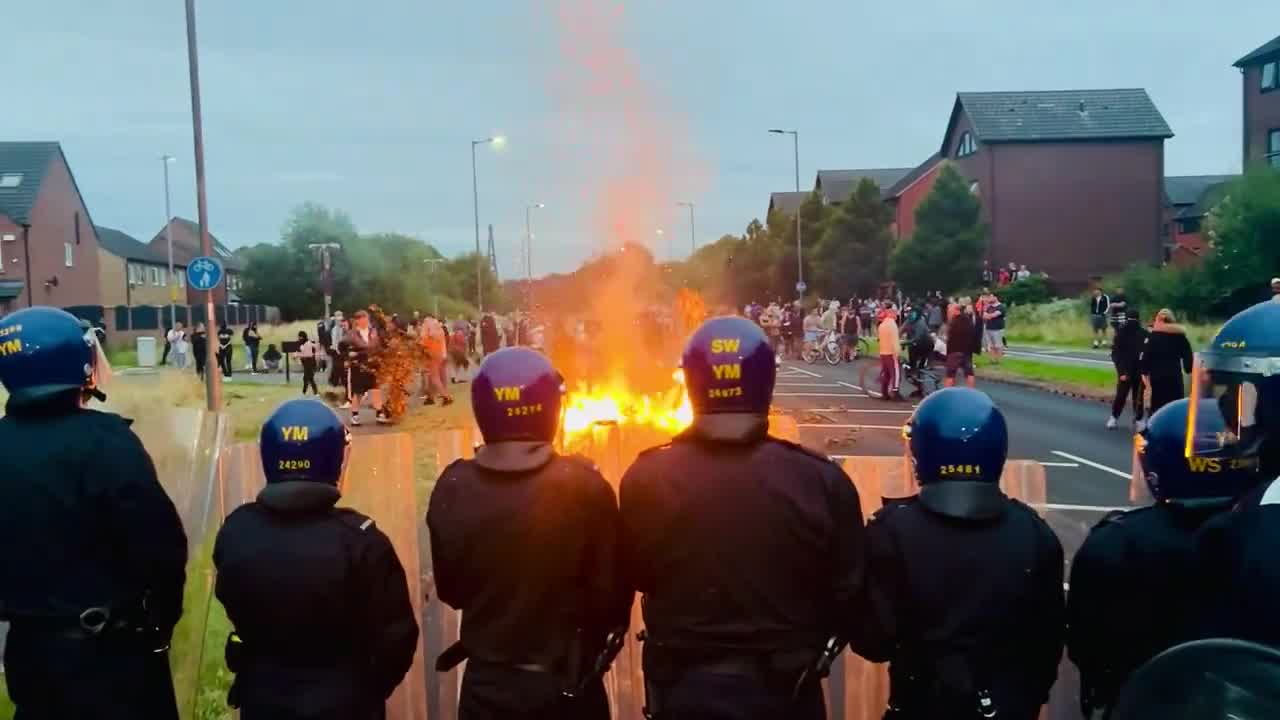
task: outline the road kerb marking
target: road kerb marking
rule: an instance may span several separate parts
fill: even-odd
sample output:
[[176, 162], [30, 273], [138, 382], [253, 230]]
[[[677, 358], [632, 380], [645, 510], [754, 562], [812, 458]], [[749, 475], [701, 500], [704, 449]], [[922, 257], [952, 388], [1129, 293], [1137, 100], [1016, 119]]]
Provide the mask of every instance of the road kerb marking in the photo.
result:
[[1053, 450], [1051, 453], [1067, 459], [1111, 474], [1128, 480], [1132, 479], [1131, 473], [1121, 471], [1088, 459], [1057, 450]]
[[812, 424], [797, 424], [797, 428], [822, 428], [845, 429], [866, 429], [887, 430], [900, 431], [903, 426], [885, 425], [855, 424], [829, 424], [816, 423]]
[[912, 414], [913, 410], [877, 409], [849, 408], [809, 408], [797, 410], [793, 412], [828, 413], [838, 414], [867, 413], [890, 414], [903, 414], [908, 415]]
[[775, 386], [782, 387], [840, 387], [840, 385], [835, 383], [817, 383], [795, 382], [777, 382]]
[[809, 392], [786, 392], [782, 393], [774, 393], [774, 397], [832, 397], [855, 398], [865, 398], [869, 395], [856, 393], [831, 393]]
[[1046, 467], [1060, 467], [1075, 468], [1080, 467], [1080, 464], [1075, 462], [1064, 462], [1044, 461], [1040, 461], [1039, 464]]
[[1013, 357], [1035, 358], [1050, 359], [1056, 361], [1054, 364], [1084, 363], [1112, 367], [1113, 363], [1109, 361], [1095, 359], [1074, 357], [1060, 354], [1056, 355], [1045, 353], [1006, 350], [1004, 354]]

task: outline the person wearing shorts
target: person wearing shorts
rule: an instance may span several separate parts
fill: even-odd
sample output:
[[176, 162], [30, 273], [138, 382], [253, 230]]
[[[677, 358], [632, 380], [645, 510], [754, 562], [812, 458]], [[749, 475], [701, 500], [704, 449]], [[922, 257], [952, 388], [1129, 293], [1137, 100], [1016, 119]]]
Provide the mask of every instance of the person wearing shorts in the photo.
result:
[[957, 372], [964, 371], [967, 386], [972, 388], [976, 385], [973, 364], [973, 354], [976, 338], [976, 329], [971, 314], [957, 304], [948, 309], [951, 316], [947, 326], [947, 348], [944, 385], [949, 388], [955, 385]]
[[1100, 288], [1095, 287], [1090, 302], [1090, 322], [1093, 335], [1092, 347], [1097, 348], [1101, 345], [1106, 343], [1107, 336], [1106, 332], [1110, 301]]
[[376, 355], [381, 346], [381, 341], [377, 330], [371, 327], [368, 313], [361, 309], [353, 317], [356, 326], [344, 337], [343, 343], [347, 346], [347, 363], [349, 383], [350, 421], [352, 426], [360, 426], [359, 416], [364, 399], [368, 396], [375, 411], [376, 420], [380, 425], [391, 421], [383, 406], [381, 393], [378, 387], [376, 375]]
[[1002, 358], [1004, 350], [1004, 335], [1006, 319], [1005, 308], [996, 295], [989, 293], [984, 300], [983, 305], [984, 332], [985, 344], [994, 364], [999, 364]]

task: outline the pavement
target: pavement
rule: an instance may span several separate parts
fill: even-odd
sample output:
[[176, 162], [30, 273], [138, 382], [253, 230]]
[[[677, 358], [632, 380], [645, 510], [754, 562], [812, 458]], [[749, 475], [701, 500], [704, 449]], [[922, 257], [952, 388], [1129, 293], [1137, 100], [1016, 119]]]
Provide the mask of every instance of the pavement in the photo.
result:
[[[1133, 454], [1132, 429], [1106, 430], [1107, 409], [1095, 401], [1078, 399], [993, 381], [984, 382], [979, 375], [976, 387], [989, 395], [1004, 414], [1010, 430], [1010, 459], [1033, 460], [1045, 465], [1046, 485], [1045, 504], [1038, 507], [1061, 537], [1070, 559], [1086, 531], [1110, 510], [1129, 507]], [[797, 417], [803, 444], [839, 460], [858, 455], [902, 456], [905, 450], [900, 431], [916, 403], [883, 401], [876, 388], [865, 389], [859, 386], [860, 364], [875, 360], [833, 365], [786, 362], [780, 368], [775, 393], [775, 405]]]

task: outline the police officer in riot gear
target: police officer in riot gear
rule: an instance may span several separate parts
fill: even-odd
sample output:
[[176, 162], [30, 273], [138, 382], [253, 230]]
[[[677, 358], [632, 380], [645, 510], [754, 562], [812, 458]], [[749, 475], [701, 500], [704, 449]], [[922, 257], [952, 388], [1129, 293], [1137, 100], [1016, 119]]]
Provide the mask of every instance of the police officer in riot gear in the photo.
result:
[[919, 491], [917, 496], [890, 501], [867, 523], [871, 591], [859, 602], [857, 615], [878, 620], [857, 625], [850, 648], [873, 662], [890, 662], [891, 697], [886, 720], [989, 718], [1028, 720], [1036, 717], [1055, 680], [1063, 643], [1063, 548], [1049, 527], [1031, 508], [1003, 494], [999, 482], [1007, 455], [1008, 435], [1004, 417], [983, 392], [952, 387], [933, 394], [920, 403], [904, 429]]
[[228, 700], [244, 720], [376, 720], [385, 717], [385, 702], [410, 669], [418, 642], [418, 628], [403, 568], [388, 537], [367, 517], [354, 510], [334, 507], [340, 498], [351, 435], [335, 413], [318, 400], [296, 399], [282, 404], [264, 423], [259, 440], [266, 485], [255, 500], [231, 512], [218, 534], [213, 557], [217, 572], [215, 591], [235, 629], [225, 648], [228, 668], [237, 675]]
[[166, 649], [181, 612], [188, 544], [178, 514], [159, 482], [151, 459], [125, 418], [85, 408], [88, 397], [105, 398], [94, 379], [104, 364], [94, 334], [64, 310], [34, 306], [0, 318], [0, 380], [10, 395], [0, 423], [0, 617], [11, 622], [5, 650], [5, 678], [19, 718], [41, 720], [73, 718], [93, 720], [178, 718]]
[[1198, 438], [1199, 445], [1188, 459], [1185, 446], [1189, 401], [1177, 400], [1153, 414], [1146, 429], [1136, 437], [1137, 454], [1144, 480], [1156, 502], [1152, 505], [1108, 514], [1094, 527], [1072, 562], [1068, 603], [1068, 654], [1082, 674], [1081, 706], [1086, 717], [1111, 706], [1124, 680], [1147, 660], [1194, 635], [1190, 622], [1194, 615], [1194, 599], [1203, 580], [1194, 574], [1196, 532], [1206, 521], [1227, 509], [1235, 497], [1256, 482], [1257, 459], [1207, 447], [1206, 442], [1227, 430], [1217, 406], [1202, 406], [1199, 425], [1210, 432]]
[[528, 348], [507, 348], [486, 356], [471, 387], [473, 411], [485, 441], [472, 460], [457, 460], [443, 471], [432, 494], [427, 515], [436, 591], [441, 600], [463, 612], [459, 643], [445, 651], [436, 663], [441, 672], [468, 658], [458, 709], [459, 720], [608, 720], [609, 710], [601, 676], [618, 649], [628, 621], [633, 594], [620, 582], [617, 565], [618, 510], [614, 490], [586, 458], [558, 454], [553, 446], [559, 423], [563, 381], [545, 356]]
[[825, 713], [818, 668], [826, 645], [839, 649], [851, 620], [845, 609], [863, 586], [863, 522], [857, 490], [837, 464], [800, 446], [768, 436], [768, 414], [776, 377], [775, 358], [763, 330], [743, 317], [718, 317], [706, 321], [691, 335], [683, 354], [682, 367], [694, 414], [692, 425], [667, 444], [642, 453], [624, 475], [620, 487], [624, 567], [632, 586], [643, 595], [645, 634], [643, 650], [647, 717], [668, 720], [718, 717], [725, 720], [822, 719]]
[[[1201, 454], [1208, 449], [1237, 463], [1246, 463], [1256, 456], [1260, 470], [1256, 483], [1239, 497], [1233, 509], [1206, 522], [1197, 539], [1196, 579], [1202, 591], [1197, 627], [1200, 637], [1229, 637], [1280, 647], [1280, 625], [1275, 610], [1280, 604], [1280, 565], [1275, 561], [1280, 544], [1280, 412], [1280, 303], [1262, 302], [1236, 314], [1223, 325], [1206, 350], [1196, 355], [1186, 441]], [[1225, 424], [1225, 431], [1214, 428], [1219, 417]]]

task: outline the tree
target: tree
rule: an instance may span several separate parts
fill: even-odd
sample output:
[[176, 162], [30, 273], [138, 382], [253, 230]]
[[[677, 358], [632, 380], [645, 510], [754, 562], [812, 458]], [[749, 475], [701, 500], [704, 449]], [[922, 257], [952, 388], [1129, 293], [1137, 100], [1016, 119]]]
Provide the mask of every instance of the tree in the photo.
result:
[[986, 228], [981, 220], [979, 200], [971, 193], [964, 178], [949, 163], [941, 169], [932, 191], [915, 211], [916, 228], [912, 236], [897, 247], [890, 256], [889, 275], [906, 290], [915, 293], [937, 290], [949, 292], [971, 285], [978, 276], [986, 245]]
[[814, 284], [823, 296], [846, 297], [873, 292], [886, 277], [891, 236], [889, 229], [893, 219], [893, 212], [882, 199], [879, 185], [867, 178], [863, 178], [848, 199], [831, 213], [820, 238], [814, 245], [811, 256]]
[[1215, 292], [1221, 312], [1229, 314], [1261, 299], [1270, 277], [1280, 265], [1280, 244], [1275, 241], [1280, 235], [1280, 174], [1268, 168], [1255, 168], [1239, 180], [1221, 189], [1221, 200], [1208, 217], [1207, 228], [1213, 252], [1206, 261], [1206, 275]]
[[[773, 264], [773, 277], [770, 296], [793, 297], [797, 280], [796, 233], [796, 215], [774, 211], [767, 220], [769, 231], [774, 240], [778, 252]], [[824, 203], [822, 195], [815, 191], [807, 196], [800, 208], [801, 243], [804, 255], [804, 276], [809, 282], [813, 279], [814, 249], [824, 233], [825, 228], [833, 209]]]
[[[456, 296], [474, 305], [477, 299], [477, 256], [474, 252], [454, 257], [441, 265], [441, 274], [449, 278], [449, 282], [456, 283]], [[495, 274], [494, 274], [486, 256], [480, 261], [484, 311], [506, 312], [512, 309]]]

